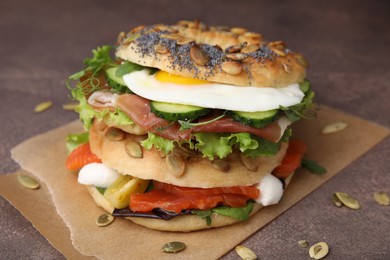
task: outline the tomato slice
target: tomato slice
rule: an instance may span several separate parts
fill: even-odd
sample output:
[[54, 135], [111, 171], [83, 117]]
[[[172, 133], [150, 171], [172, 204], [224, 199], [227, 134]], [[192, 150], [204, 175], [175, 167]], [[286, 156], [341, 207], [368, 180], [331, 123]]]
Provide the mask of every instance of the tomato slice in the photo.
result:
[[252, 186], [241, 186], [227, 187], [205, 188], [196, 188], [182, 187], [155, 181], [154, 182], [154, 188], [158, 190], [163, 190], [168, 192], [174, 194], [181, 196], [194, 196], [205, 195], [210, 196], [210, 195], [233, 194], [237, 194], [244, 195], [249, 198], [256, 199], [259, 195], [259, 191], [256, 187]]
[[301, 164], [302, 159], [305, 154], [307, 150], [307, 145], [301, 141], [297, 140], [291, 140], [285, 156], [280, 166], [279, 166], [273, 170], [273, 174], [275, 177], [282, 178], [286, 178], [298, 168]]
[[224, 205], [232, 207], [241, 207], [245, 206], [249, 198], [244, 195], [236, 194], [223, 194], [223, 195]]
[[[219, 205], [222, 205], [234, 207], [241, 207], [245, 206], [248, 200], [252, 198], [258, 198], [259, 190], [254, 187], [239, 187], [217, 188], [204, 189], [198, 188], [189, 188], [179, 187], [174, 185], [162, 183], [155, 181], [154, 186], [155, 189], [149, 192], [141, 194], [130, 194], [130, 210], [137, 212], [149, 212], [156, 208], [160, 208], [178, 213], [187, 209], [198, 209], [205, 210], [213, 208]], [[232, 193], [227, 193], [227, 191], [232, 191]], [[253, 197], [255, 193], [257, 197]], [[252, 197], [245, 195], [248, 194]]]
[[219, 203], [223, 201], [222, 195], [207, 196], [189, 197], [181, 197], [170, 193], [163, 190], [153, 190], [147, 193], [139, 194], [130, 194], [130, 210], [137, 212], [149, 212], [156, 208], [160, 208], [178, 213], [179, 213], [183, 210], [196, 208], [201, 209], [206, 209], [214, 207]]
[[101, 160], [94, 154], [93, 154], [90, 148], [90, 144], [89, 143], [85, 143], [80, 145], [70, 153], [66, 161], [66, 167], [70, 170], [74, 171], [79, 170], [84, 166], [90, 163], [95, 162], [99, 162], [100, 164]]

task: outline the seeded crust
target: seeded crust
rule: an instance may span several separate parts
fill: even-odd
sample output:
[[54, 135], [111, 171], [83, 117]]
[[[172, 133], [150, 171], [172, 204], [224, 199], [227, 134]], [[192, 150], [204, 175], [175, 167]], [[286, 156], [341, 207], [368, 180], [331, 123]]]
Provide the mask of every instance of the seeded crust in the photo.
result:
[[[125, 218], [137, 224], [151, 229], [163, 231], [180, 232], [188, 232], [206, 229], [215, 228], [231, 225], [242, 221], [225, 216], [219, 215], [215, 213], [211, 215], [211, 224], [212, 225], [208, 226], [205, 220], [197, 216], [193, 215], [186, 215], [178, 216], [168, 221], [156, 219], [136, 217], [127, 217]], [[88, 191], [94, 200], [96, 204], [111, 214], [114, 209], [99, 191], [93, 186], [87, 186]], [[257, 213], [263, 206], [257, 203], [254, 203], [254, 207], [252, 213], [251, 211], [250, 217]], [[285, 188], [287, 187], [293, 177], [294, 173], [292, 173], [285, 181]]]
[[302, 55], [295, 53], [288, 49], [282, 41], [269, 42], [265, 40], [261, 34], [250, 32], [243, 28], [209, 27], [198, 21], [182, 21], [172, 26], [160, 24], [149, 26], [140, 26], [127, 33], [121, 33], [118, 38], [118, 47], [116, 53], [117, 57], [145, 66], [152, 67], [174, 74], [190, 78], [197, 78], [215, 82], [243, 86], [268, 87], [284, 87], [290, 84], [301, 82], [305, 78], [307, 65]]
[[288, 144], [283, 143], [279, 152], [274, 157], [260, 157], [257, 159], [258, 169], [250, 171], [243, 163], [238, 153], [231, 154], [224, 162], [228, 163], [229, 167], [228, 171], [224, 173], [223, 169], [214, 166], [208, 159], [189, 155], [180, 154], [180, 158], [185, 158], [185, 171], [178, 175], [170, 169], [166, 158], [156, 149], [147, 150], [141, 146], [143, 158], [132, 158], [126, 151], [125, 145], [129, 142], [140, 142], [141, 136], [124, 133], [123, 137], [119, 140], [110, 140], [106, 134], [111, 128], [104, 125], [105, 124], [101, 122], [94, 124], [89, 133], [91, 150], [95, 154], [108, 166], [116, 170], [122, 174], [126, 174], [143, 179], [151, 179], [170, 184], [186, 187], [195, 187], [206, 188], [219, 187], [242, 186], [248, 186], [258, 183], [263, 177], [271, 172], [276, 167], [280, 164], [285, 155]]

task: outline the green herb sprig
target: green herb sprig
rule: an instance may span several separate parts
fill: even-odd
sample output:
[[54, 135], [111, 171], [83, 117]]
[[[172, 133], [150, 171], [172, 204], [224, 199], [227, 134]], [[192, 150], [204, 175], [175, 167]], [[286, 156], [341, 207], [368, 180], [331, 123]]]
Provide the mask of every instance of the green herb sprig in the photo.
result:
[[186, 130], [191, 128], [197, 126], [205, 125], [216, 121], [224, 117], [226, 113], [226, 110], [223, 114], [210, 120], [202, 122], [195, 123], [189, 122], [191, 121], [178, 120], [178, 121], [181, 126], [180, 130]]
[[86, 67], [80, 71], [75, 73], [70, 76], [69, 77], [70, 80], [77, 80], [84, 76], [87, 72], [91, 72], [91, 78], [94, 78], [101, 70], [107, 66], [114, 66], [116, 65], [113, 61], [111, 57], [110, 52], [113, 48], [113, 46], [108, 45], [104, 45], [102, 46], [95, 48], [97, 49], [92, 50], [93, 56], [92, 58], [86, 58], [84, 61], [84, 65], [85, 63]]
[[301, 162], [302, 167], [308, 169], [310, 172], [318, 174], [324, 174], [327, 172], [326, 168], [322, 166], [316, 161], [307, 159], [308, 158], [303, 158]]

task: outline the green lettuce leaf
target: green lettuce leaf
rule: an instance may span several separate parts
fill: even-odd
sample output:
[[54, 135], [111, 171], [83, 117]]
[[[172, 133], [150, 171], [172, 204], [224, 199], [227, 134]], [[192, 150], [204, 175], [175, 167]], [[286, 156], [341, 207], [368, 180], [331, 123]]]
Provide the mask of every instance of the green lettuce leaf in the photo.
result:
[[250, 149], [246, 150], [243, 152], [245, 156], [253, 157], [264, 156], [270, 157], [271, 156], [275, 155], [280, 149], [281, 142], [274, 143], [261, 138], [253, 137], [257, 140], [258, 143], [258, 147], [255, 149]]
[[144, 67], [140, 65], [126, 61], [127, 62], [124, 62], [120, 65], [119, 66], [116, 72], [116, 76], [119, 77], [121, 77], [127, 74], [135, 71], [139, 71], [143, 69], [144, 69]]
[[257, 140], [253, 139], [249, 133], [235, 133], [231, 134], [215, 133], [194, 133], [197, 143], [195, 143], [194, 148], [202, 152], [203, 156], [211, 160], [217, 157], [221, 159], [224, 158], [232, 152], [233, 147], [237, 147], [242, 153], [248, 150], [257, 149], [259, 144]]
[[[233, 149], [237, 148], [247, 156], [255, 157], [260, 156], [273, 156], [279, 151], [281, 142], [287, 142], [291, 132], [288, 130], [277, 144], [258, 137], [253, 136], [248, 133], [235, 133], [231, 134], [221, 133], [195, 133], [194, 135], [195, 139], [189, 141], [190, 148], [200, 151], [202, 155], [210, 160], [217, 158], [223, 159], [231, 153], [232, 153]], [[147, 149], [154, 147], [166, 154], [172, 151], [176, 142], [164, 138], [152, 133], [148, 133], [148, 138], [140, 144]], [[186, 142], [180, 142], [179, 146]]]
[[152, 149], [152, 147], [154, 147], [159, 150], [166, 154], [172, 151], [174, 147], [174, 141], [166, 139], [155, 134], [151, 132], [148, 132], [148, 138], [141, 142], [141, 144], [144, 148], [148, 150]]
[[206, 220], [207, 226], [211, 226], [211, 215], [214, 213], [225, 216], [229, 217], [242, 221], [248, 220], [251, 212], [253, 211], [254, 202], [251, 200], [249, 201], [248, 201], [247, 205], [243, 207], [230, 207], [226, 206], [213, 208], [214, 209], [204, 210], [192, 210], [191, 213], [200, 217], [201, 218]]
[[233, 148], [237, 147], [246, 156], [254, 157], [263, 156], [272, 156], [276, 154], [280, 149], [281, 142], [285, 142], [288, 141], [288, 137], [291, 133], [290, 131], [286, 131], [284, 135], [279, 142], [275, 143], [266, 140], [255, 136], [253, 136], [248, 133], [223, 134], [219, 133], [200, 133], [194, 134], [197, 142], [193, 145], [195, 149], [201, 151], [204, 157], [206, 157], [211, 160], [217, 157], [221, 159], [226, 157], [232, 152]]
[[283, 135], [277, 143], [271, 142], [261, 138], [254, 136], [253, 138], [258, 141], [259, 146], [255, 149], [249, 149], [244, 151], [244, 155], [247, 156], [251, 157], [266, 156], [268, 157], [273, 156], [280, 150], [280, 147], [283, 142], [288, 142], [291, 135], [292, 135], [292, 131], [291, 129], [287, 129], [284, 133]]
[[69, 154], [70, 153], [75, 149], [75, 148], [81, 144], [86, 143], [89, 141], [89, 133], [87, 132], [82, 132], [84, 133], [74, 134], [69, 134], [66, 138], [66, 146]]
[[226, 216], [243, 221], [249, 219], [249, 216], [253, 209], [253, 201], [250, 200], [245, 207], [230, 207], [224, 206], [226, 207], [220, 207], [214, 208], [213, 207], [212, 212], [216, 213], [220, 215]]
[[312, 109], [314, 96], [315, 96], [313, 91], [309, 90], [306, 94], [301, 103], [298, 104], [293, 106], [287, 107], [280, 106], [280, 109], [283, 110], [286, 115], [290, 121], [295, 122], [303, 118], [309, 119], [314, 117], [315, 116], [310, 113], [315, 111]]
[[220, 138], [225, 136], [223, 134], [215, 133], [196, 133], [194, 135], [196, 139], [197, 143], [194, 144], [194, 148], [199, 151], [202, 152], [203, 156], [208, 158], [208, 159], [212, 160], [216, 157], [223, 158], [225, 157], [232, 152], [232, 145], [229, 144], [229, 139], [227, 138]]
[[99, 119], [104, 119], [110, 125], [123, 125], [121, 126], [127, 125], [131, 125], [135, 123], [121, 110], [122, 109], [116, 108], [116, 110], [112, 112], [108, 111], [108, 109], [102, 113], [98, 114], [97, 117]]
[[230, 136], [226, 137], [221, 137], [221, 139], [226, 139], [229, 143], [232, 146], [237, 145], [241, 152], [244, 152], [249, 149], [254, 149], [258, 148], [259, 145], [257, 140], [253, 139], [249, 133], [232, 133], [234, 134], [230, 134]]
[[[77, 87], [73, 89], [72, 90], [72, 95], [75, 100], [79, 101], [79, 104], [75, 107], [75, 111], [80, 114], [79, 115], [80, 119], [83, 123], [86, 130], [89, 130], [92, 124], [93, 119], [95, 116], [97, 112], [89, 105], [83, 93], [82, 87]], [[82, 84], [78, 84], [78, 86], [80, 85]]]

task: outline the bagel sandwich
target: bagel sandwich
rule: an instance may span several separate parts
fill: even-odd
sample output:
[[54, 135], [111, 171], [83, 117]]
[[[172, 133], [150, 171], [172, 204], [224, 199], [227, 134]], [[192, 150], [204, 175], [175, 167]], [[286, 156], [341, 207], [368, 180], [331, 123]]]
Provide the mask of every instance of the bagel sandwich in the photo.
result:
[[185, 232], [224, 226], [247, 220], [263, 207], [276, 204], [282, 199], [283, 193], [296, 169], [301, 166], [307, 148], [305, 144], [293, 138], [291, 126], [294, 122], [312, 115], [314, 94], [306, 77], [306, 63], [303, 56], [288, 49], [282, 41], [269, 42], [260, 34], [236, 27], [209, 26], [197, 21], [181, 21], [173, 25], [160, 24], [136, 27], [127, 33], [120, 33], [115, 46], [104, 45], [93, 50], [93, 57], [85, 59], [85, 68], [69, 77], [76, 84], [68, 84], [73, 98], [79, 102], [75, 109], [84, 125], [86, 132], [67, 136], [69, 152], [66, 164], [67, 168], [78, 173], [78, 182], [86, 186], [96, 204], [115, 216], [123, 217], [143, 226], [156, 230]]

